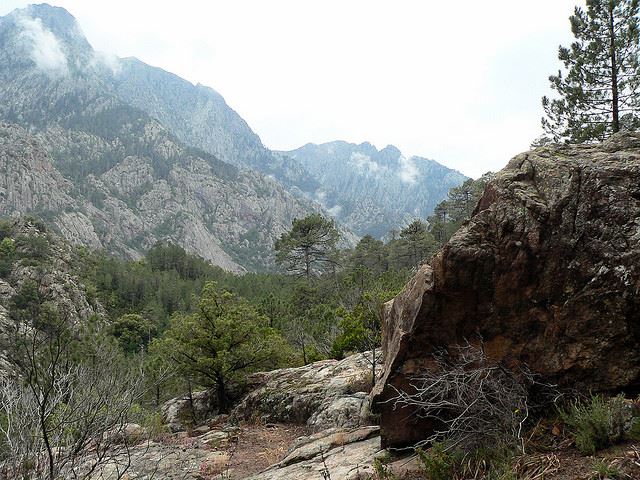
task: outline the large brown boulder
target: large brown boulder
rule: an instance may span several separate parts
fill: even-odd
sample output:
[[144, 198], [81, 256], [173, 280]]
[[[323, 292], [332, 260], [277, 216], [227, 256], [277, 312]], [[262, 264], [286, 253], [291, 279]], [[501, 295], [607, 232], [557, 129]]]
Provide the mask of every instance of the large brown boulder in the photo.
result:
[[408, 445], [426, 436], [429, 426], [416, 420], [408, 409], [394, 409], [392, 400], [422, 368], [427, 368], [433, 352], [481, 338], [490, 358], [512, 366], [523, 363], [549, 381], [586, 391], [640, 390], [640, 169], [640, 134], [618, 134], [600, 145], [548, 146], [516, 156], [488, 185], [471, 219], [416, 275], [390, 305], [384, 327], [385, 364], [383, 378], [374, 391], [377, 412], [381, 414], [382, 446]]

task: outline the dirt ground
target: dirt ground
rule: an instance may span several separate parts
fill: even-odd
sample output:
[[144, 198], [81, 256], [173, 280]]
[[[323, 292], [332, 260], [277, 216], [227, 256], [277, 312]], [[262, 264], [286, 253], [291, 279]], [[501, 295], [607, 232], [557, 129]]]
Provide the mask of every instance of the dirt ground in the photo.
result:
[[302, 426], [278, 424], [269, 424], [267, 425], [245, 425], [241, 426], [237, 436], [237, 443], [230, 445], [228, 451], [231, 455], [229, 469], [233, 478], [245, 478], [260, 472], [269, 466], [282, 460], [296, 438], [309, 434], [308, 428]]

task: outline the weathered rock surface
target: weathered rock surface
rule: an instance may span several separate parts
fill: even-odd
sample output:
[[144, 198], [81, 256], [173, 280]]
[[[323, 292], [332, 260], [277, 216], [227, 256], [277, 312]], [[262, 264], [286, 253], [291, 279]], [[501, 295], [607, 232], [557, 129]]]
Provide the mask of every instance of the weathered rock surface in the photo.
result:
[[347, 480], [353, 480], [365, 478], [372, 473], [371, 465], [375, 457], [382, 452], [380, 446], [379, 428], [374, 426], [351, 429], [333, 429], [325, 430], [315, 435], [301, 439], [293, 445], [290, 451], [284, 459], [258, 475], [251, 477], [251, 480], [285, 480], [289, 479], [308, 480], [315, 480], [323, 477], [323, 472], [330, 474], [331, 478]]
[[225, 452], [187, 446], [181, 446], [151, 441], [133, 447], [121, 455], [121, 458], [106, 462], [98, 468], [96, 473], [92, 476], [92, 480], [114, 480], [122, 478], [123, 468], [128, 467], [124, 478], [135, 479], [199, 480], [216, 477], [204, 475], [209, 472], [203, 471], [203, 465], [218, 466], [216, 473], [225, 472], [225, 465], [229, 459], [229, 455]]
[[[40, 300], [54, 306], [60, 315], [75, 324], [88, 321], [92, 317], [106, 318], [106, 310], [96, 299], [89, 296], [86, 288], [75, 273], [75, 267], [80, 261], [77, 253], [69, 244], [53, 233], [45, 229], [41, 223], [20, 218], [11, 221], [11, 230], [9, 237], [15, 244], [17, 256], [7, 277], [0, 280], [0, 305], [8, 315], [12, 297], [18, 293], [25, 282], [33, 282], [36, 286]], [[34, 251], [34, 245], [39, 245], [41, 252]]]
[[487, 187], [471, 219], [429, 263], [423, 267], [391, 304], [384, 326], [384, 348], [386, 355], [383, 379], [375, 390], [377, 409], [380, 413], [383, 446], [408, 444], [424, 437], [427, 425], [415, 423], [407, 410], [396, 410], [386, 401], [395, 397], [394, 388], [407, 388], [408, 380], [428, 364], [431, 354], [437, 349], [482, 338], [487, 354], [493, 359], [511, 365], [521, 362], [547, 379], [561, 385], [596, 391], [636, 390], [640, 389], [640, 186], [640, 134], [619, 134], [599, 145], [545, 147], [516, 156]]
[[235, 409], [233, 415], [240, 419], [259, 419], [264, 422], [280, 422], [305, 424], [318, 430], [334, 427], [351, 427], [370, 424], [369, 415], [369, 396], [371, 372], [370, 354], [355, 354], [340, 361], [330, 360], [316, 362], [302, 367], [285, 369], [255, 374], [249, 379], [250, 391]]
[[186, 395], [169, 400], [162, 405], [161, 412], [163, 421], [172, 432], [184, 431], [188, 427], [192, 427], [205, 419], [213, 412], [215, 401], [215, 392], [207, 389], [206, 391], [194, 392], [190, 398]]

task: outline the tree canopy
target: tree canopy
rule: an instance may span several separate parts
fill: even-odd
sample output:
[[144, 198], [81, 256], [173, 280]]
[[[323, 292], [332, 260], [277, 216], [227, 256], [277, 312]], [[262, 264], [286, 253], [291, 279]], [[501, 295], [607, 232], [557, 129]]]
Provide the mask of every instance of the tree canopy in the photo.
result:
[[328, 265], [335, 263], [333, 256], [336, 252], [336, 246], [339, 239], [339, 233], [333, 220], [326, 218], [316, 212], [302, 219], [293, 219], [291, 230], [281, 235], [275, 244], [276, 262], [281, 265], [290, 273], [310, 279], [314, 275], [322, 272]]
[[618, 131], [635, 128], [640, 124], [638, 94], [640, 83], [639, 55], [638, 0], [587, 0], [587, 10], [577, 7], [570, 18], [571, 28], [575, 40], [570, 47], [560, 46], [558, 56], [567, 71], [550, 76], [551, 88], [557, 92], [558, 98], [543, 97], [542, 102], [545, 113], [542, 123], [549, 140], [577, 143], [601, 140]]
[[260, 314], [247, 302], [227, 291], [220, 291], [214, 282], [207, 282], [203, 288], [197, 312], [190, 315], [176, 314], [171, 318], [170, 325], [162, 341], [162, 350], [174, 360], [180, 372], [186, 377], [194, 380], [197, 384], [216, 388], [218, 409], [224, 412], [228, 404], [228, 396], [227, 387], [230, 380], [237, 380], [249, 373], [260, 370], [276, 368], [288, 351], [282, 337], [270, 327], [268, 319]]

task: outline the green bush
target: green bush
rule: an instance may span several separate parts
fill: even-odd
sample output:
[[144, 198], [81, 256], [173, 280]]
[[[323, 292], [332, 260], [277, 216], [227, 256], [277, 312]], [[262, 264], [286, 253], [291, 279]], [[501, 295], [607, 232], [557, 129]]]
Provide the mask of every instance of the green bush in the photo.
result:
[[0, 241], [11, 236], [12, 230], [12, 221], [8, 219], [0, 219]]
[[6, 277], [10, 274], [15, 254], [15, 243], [12, 239], [7, 237], [0, 240], [0, 277]]
[[597, 451], [607, 447], [621, 440], [624, 432], [624, 398], [620, 396], [609, 399], [598, 394], [585, 401], [576, 401], [570, 404], [568, 408], [559, 410], [561, 418], [574, 431], [576, 447], [583, 455], [592, 455]]
[[415, 449], [420, 460], [424, 474], [428, 480], [451, 480], [461, 460], [461, 455], [457, 452], [447, 451], [443, 443], [436, 443], [427, 451], [420, 449]]
[[373, 467], [374, 473], [373, 479], [378, 480], [396, 480], [399, 478], [389, 469], [388, 464], [391, 460], [387, 454], [386, 456], [379, 457], [374, 459]]
[[50, 253], [50, 246], [47, 237], [43, 235], [36, 236], [24, 235], [20, 235], [15, 240], [17, 248], [20, 250], [22, 257], [32, 260], [39, 260], [47, 258]]
[[131, 413], [133, 417], [145, 430], [149, 439], [154, 440], [158, 440], [170, 433], [170, 431], [167, 426], [163, 423], [161, 414], [159, 412], [145, 409], [138, 405], [135, 405], [132, 409]]
[[612, 480], [620, 478], [622, 476], [622, 472], [616, 467], [612, 465], [605, 462], [604, 460], [596, 459], [593, 463], [592, 467], [594, 475], [593, 479], [605, 479]]
[[627, 433], [627, 437], [632, 440], [636, 441], [640, 441], [640, 416], [636, 415], [631, 421], [631, 426], [628, 432]]
[[513, 469], [513, 463], [515, 452], [512, 448], [498, 446], [491, 448], [479, 448], [471, 452], [464, 453], [460, 450], [447, 449], [445, 443], [435, 443], [429, 450], [425, 451], [417, 448], [416, 452], [420, 461], [426, 480], [450, 480], [454, 478], [482, 478], [486, 480], [516, 480], [517, 476]]

